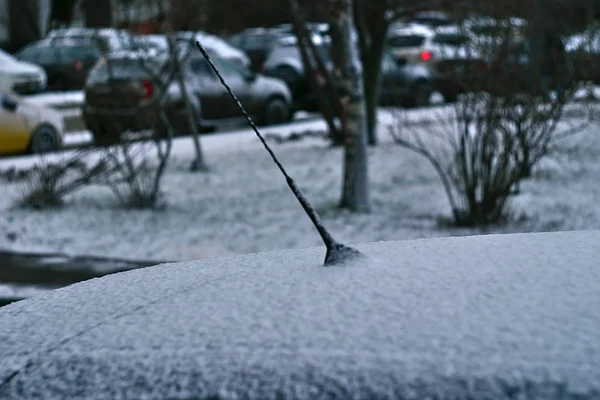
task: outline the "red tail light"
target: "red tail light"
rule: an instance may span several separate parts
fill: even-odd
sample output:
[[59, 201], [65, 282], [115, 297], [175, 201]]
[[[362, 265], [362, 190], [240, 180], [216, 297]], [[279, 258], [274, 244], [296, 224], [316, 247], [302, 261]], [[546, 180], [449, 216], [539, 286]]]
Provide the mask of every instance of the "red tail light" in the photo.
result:
[[77, 72], [81, 72], [82, 71], [84, 66], [82, 61], [78, 60], [76, 60], [73, 62], [73, 66], [74, 68]]
[[428, 61], [432, 59], [432, 55], [431, 52], [427, 51], [423, 51], [422, 53], [421, 51], [420, 57], [422, 61]]
[[148, 80], [142, 82], [142, 92], [143, 98], [151, 98], [154, 94], [154, 86], [152, 82]]

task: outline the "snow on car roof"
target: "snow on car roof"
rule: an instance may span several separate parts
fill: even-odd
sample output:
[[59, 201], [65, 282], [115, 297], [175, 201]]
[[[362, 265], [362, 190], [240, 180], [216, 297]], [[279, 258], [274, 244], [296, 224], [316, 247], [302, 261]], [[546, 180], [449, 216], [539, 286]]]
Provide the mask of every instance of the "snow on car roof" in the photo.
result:
[[434, 30], [430, 27], [425, 25], [419, 24], [405, 24], [396, 28], [395, 28], [390, 32], [390, 36], [413, 36], [411, 35], [420, 36], [424, 36], [429, 37], [434, 35]]
[[163, 399], [167, 398], [280, 399], [454, 398], [501, 399], [512, 397], [555, 399], [597, 399], [600, 393], [600, 297], [598, 259], [600, 252], [600, 231], [499, 235], [373, 243], [356, 246], [368, 257], [345, 266], [323, 267], [324, 248], [252, 254], [163, 265], [104, 276], [34, 297], [0, 308], [0, 398]]

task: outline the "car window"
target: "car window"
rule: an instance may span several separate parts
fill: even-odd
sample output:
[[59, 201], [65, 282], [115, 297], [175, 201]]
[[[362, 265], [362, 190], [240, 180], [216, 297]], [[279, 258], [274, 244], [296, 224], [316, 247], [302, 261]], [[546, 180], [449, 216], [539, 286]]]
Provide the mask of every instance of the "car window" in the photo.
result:
[[43, 47], [38, 49], [38, 56], [37, 63], [42, 64], [51, 64], [56, 62], [58, 58], [57, 53], [57, 48], [53, 47]]
[[199, 75], [210, 76], [212, 71], [209, 65], [205, 59], [201, 58], [192, 58], [189, 62], [190, 70], [191, 70], [193, 74]]
[[29, 62], [33, 63], [37, 63], [39, 50], [38, 52], [38, 46], [32, 45], [30, 45], [18, 52], [15, 56], [20, 60]]
[[[225, 60], [217, 58], [215, 58], [212, 60], [216, 67], [224, 78], [226, 80], [230, 79], [237, 80], [244, 78], [244, 74], [241, 69], [237, 68], [236, 66], [229, 62]], [[215, 74], [211, 70], [211, 74], [216, 78], [217, 78]]]
[[62, 61], [69, 62], [76, 60], [82, 60], [95, 59], [100, 58], [101, 54], [99, 50], [92, 47], [76, 46], [78, 47], [61, 47], [59, 53]]
[[[293, 58], [301, 60], [301, 54], [299, 48], [295, 44], [290, 46], [281, 46], [274, 49], [269, 56], [269, 60], [279, 60], [283, 58]], [[316, 45], [315, 47], [319, 55], [323, 61], [328, 62], [330, 59], [329, 48], [324, 45]], [[311, 58], [311, 62], [315, 62]]]
[[244, 42], [244, 40], [243, 35], [236, 35], [234, 36], [229, 38], [228, 40], [229, 44], [230, 44], [235, 47], [241, 48]]
[[399, 35], [397, 36], [393, 36], [388, 39], [388, 45], [395, 48], [412, 47], [418, 47], [422, 46], [425, 40], [425, 36], [417, 35]]
[[433, 43], [435, 43], [450, 46], [459, 46], [463, 45], [467, 43], [467, 39], [464, 35], [458, 34], [436, 34], [433, 39]]
[[244, 44], [244, 48], [248, 50], [258, 50], [264, 48], [268, 43], [270, 38], [268, 36], [264, 35], [247, 35]]

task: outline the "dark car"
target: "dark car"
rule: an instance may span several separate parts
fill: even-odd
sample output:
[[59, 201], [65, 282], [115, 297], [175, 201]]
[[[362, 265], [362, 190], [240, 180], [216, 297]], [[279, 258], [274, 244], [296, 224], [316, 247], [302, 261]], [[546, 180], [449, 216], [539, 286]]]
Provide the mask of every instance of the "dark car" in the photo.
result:
[[541, 71], [544, 67], [543, 65], [535, 66], [535, 62], [531, 57], [531, 50], [527, 41], [520, 40], [518, 41], [506, 41], [502, 43], [489, 65], [489, 79], [486, 80], [488, 92], [498, 95], [507, 95], [525, 93], [536, 95], [547, 95], [549, 91], [571, 88], [575, 81], [575, 77], [572, 66], [565, 57], [564, 64], [553, 63], [552, 66], [557, 70], [549, 75], [549, 80], [546, 88], [542, 83]]
[[[294, 110], [318, 111], [319, 107], [315, 91], [311, 87], [310, 82], [305, 72], [300, 51], [295, 41], [290, 39], [289, 43], [280, 43], [274, 48], [270, 52], [265, 62], [263, 70], [265, 75], [278, 78], [285, 82], [288, 86], [292, 94], [294, 103]], [[325, 43], [315, 44], [319, 56], [323, 61], [328, 72], [333, 71], [333, 64], [330, 57], [328, 46]], [[317, 83], [324, 84], [324, 77], [318, 75], [317, 62], [314, 58], [310, 58], [310, 63], [316, 73]]]
[[278, 41], [282, 38], [289, 37], [289, 34], [277, 32], [263, 28], [251, 28], [243, 31], [230, 37], [228, 41], [231, 45], [244, 51], [250, 59], [251, 63], [251, 68], [255, 71], [260, 71], [266, 60], [267, 56], [271, 49], [277, 45]]
[[101, 51], [93, 44], [89, 42], [73, 42], [59, 46], [55, 45], [49, 41], [43, 40], [31, 44], [22, 49], [15, 55], [18, 59], [40, 65], [46, 72], [48, 79], [48, 88], [52, 90], [70, 90], [83, 88], [87, 75], [91, 69], [102, 56]]
[[[125, 131], [137, 131], [152, 130], [159, 137], [167, 134], [167, 125], [160, 120], [161, 106], [178, 133], [188, 133], [186, 111], [177, 80], [171, 78], [172, 64], [165, 55], [147, 58], [142, 54], [123, 54], [114, 54], [96, 66], [90, 73], [85, 88], [86, 103], [83, 112], [84, 123], [93, 134], [96, 144], [109, 144], [118, 142]], [[291, 94], [283, 82], [257, 74], [213, 55], [214, 63], [253, 119], [263, 124], [275, 124], [289, 121], [292, 116]], [[183, 59], [184, 80], [188, 95], [195, 110], [198, 127], [202, 130], [213, 128], [226, 123], [243, 121], [242, 114], [202, 56], [195, 53]], [[157, 101], [164, 97], [165, 101], [162, 106]]]

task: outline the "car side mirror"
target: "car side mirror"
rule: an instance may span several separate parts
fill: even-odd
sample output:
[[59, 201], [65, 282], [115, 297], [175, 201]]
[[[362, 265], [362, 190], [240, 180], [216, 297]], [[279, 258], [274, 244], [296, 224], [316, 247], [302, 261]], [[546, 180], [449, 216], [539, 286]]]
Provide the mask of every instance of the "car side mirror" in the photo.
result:
[[18, 104], [15, 100], [12, 99], [7, 96], [3, 96], [2, 99], [2, 108], [10, 112], [15, 112], [17, 108]]

